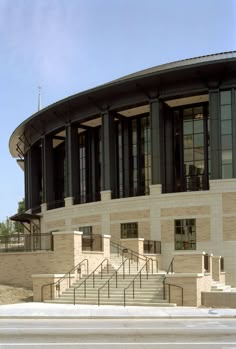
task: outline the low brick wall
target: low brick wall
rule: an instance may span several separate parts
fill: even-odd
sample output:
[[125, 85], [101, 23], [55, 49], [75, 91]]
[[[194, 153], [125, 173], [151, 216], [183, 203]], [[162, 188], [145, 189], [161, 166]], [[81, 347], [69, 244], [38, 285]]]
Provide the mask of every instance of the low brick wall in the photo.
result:
[[202, 305], [206, 307], [229, 308], [236, 308], [236, 292], [202, 292]]

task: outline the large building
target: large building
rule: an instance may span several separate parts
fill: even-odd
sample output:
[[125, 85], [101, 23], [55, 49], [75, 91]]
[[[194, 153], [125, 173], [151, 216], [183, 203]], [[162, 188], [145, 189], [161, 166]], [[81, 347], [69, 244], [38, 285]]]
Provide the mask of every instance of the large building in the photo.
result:
[[63, 230], [80, 230], [88, 234], [110, 234], [113, 240], [142, 238], [146, 241], [160, 241], [162, 249], [162, 266], [167, 269], [174, 251], [185, 250], [191, 254], [197, 250], [224, 256], [228, 280], [232, 285], [236, 285], [236, 71], [236, 52], [227, 52], [165, 64], [126, 76], [106, 84], [69, 97], [41, 110], [23, 122], [13, 133], [10, 140], [10, 150], [13, 157], [17, 158], [25, 173], [25, 199], [28, 215], [27, 220], [38, 220], [38, 224], [32, 225], [44, 233]]

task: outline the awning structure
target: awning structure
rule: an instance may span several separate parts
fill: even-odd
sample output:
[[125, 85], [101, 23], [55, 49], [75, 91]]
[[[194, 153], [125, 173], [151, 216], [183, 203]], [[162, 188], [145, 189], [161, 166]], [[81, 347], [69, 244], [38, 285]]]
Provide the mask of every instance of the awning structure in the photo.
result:
[[[35, 214], [25, 213], [19, 213], [10, 217], [10, 220], [21, 223], [28, 232], [33, 234], [35, 233], [39, 234], [40, 232], [40, 216]], [[28, 224], [29, 226], [25, 225]]]

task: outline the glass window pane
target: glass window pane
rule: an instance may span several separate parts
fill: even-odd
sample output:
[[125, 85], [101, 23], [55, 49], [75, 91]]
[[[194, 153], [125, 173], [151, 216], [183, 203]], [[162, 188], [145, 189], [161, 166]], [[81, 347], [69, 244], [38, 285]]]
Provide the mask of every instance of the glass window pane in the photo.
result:
[[202, 161], [195, 161], [196, 170], [196, 174], [198, 175], [202, 175], [204, 172], [204, 162]]
[[185, 148], [184, 153], [184, 161], [186, 162], [193, 161], [193, 149], [188, 149], [186, 150]]
[[194, 147], [204, 146], [202, 145], [204, 145], [204, 141], [203, 134], [195, 134], [194, 137]]
[[184, 136], [184, 148], [192, 148], [193, 146], [193, 135], [188, 135]]
[[187, 121], [189, 122], [184, 122], [184, 133], [185, 135], [192, 134], [193, 132], [193, 125], [192, 121]]
[[221, 124], [221, 131], [222, 135], [225, 134], [223, 135], [229, 134], [227, 135], [232, 134], [232, 124], [231, 120], [225, 120], [227, 121], [222, 121]]
[[223, 166], [225, 164], [232, 164], [232, 150], [225, 150], [223, 151], [222, 152], [222, 162]]
[[220, 103], [223, 104], [231, 104], [231, 91], [221, 91], [220, 94]]
[[232, 149], [232, 136], [230, 135], [223, 135], [221, 138], [222, 147], [223, 151], [225, 149]]
[[231, 113], [231, 105], [222, 105], [221, 108], [221, 120], [225, 120], [230, 119], [232, 118]]
[[202, 133], [203, 131], [203, 120], [199, 119], [197, 120], [195, 120], [194, 123], [194, 133]]
[[226, 165], [223, 165], [222, 168], [222, 178], [226, 179], [228, 178], [232, 178], [232, 165], [230, 164]]
[[200, 160], [204, 160], [204, 148], [202, 147], [198, 147], [200, 148], [195, 148], [194, 151], [194, 159], [195, 161]]

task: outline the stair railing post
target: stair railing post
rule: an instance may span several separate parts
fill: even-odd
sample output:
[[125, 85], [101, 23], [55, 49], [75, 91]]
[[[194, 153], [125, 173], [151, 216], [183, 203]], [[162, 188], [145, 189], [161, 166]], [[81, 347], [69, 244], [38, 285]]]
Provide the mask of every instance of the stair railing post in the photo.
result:
[[118, 286], [118, 281], [117, 278], [118, 280], [117, 275], [117, 270], [115, 274], [116, 276], [116, 289]]
[[134, 290], [134, 279], [133, 282], [133, 300], [134, 298], [134, 293], [135, 295]]
[[98, 289], [98, 307], [100, 304], [100, 289]]
[[140, 289], [142, 287], [141, 276], [141, 270], [139, 274], [140, 274]]
[[131, 262], [130, 261], [131, 261], [129, 257], [129, 275], [130, 275]]
[[71, 273], [69, 271], [69, 287], [71, 287]]
[[74, 292], [73, 296], [74, 304], [75, 306], [75, 289], [74, 287]]
[[108, 282], [108, 298], [110, 298], [110, 279]]
[[126, 290], [124, 288], [124, 308], [126, 305]]

